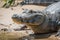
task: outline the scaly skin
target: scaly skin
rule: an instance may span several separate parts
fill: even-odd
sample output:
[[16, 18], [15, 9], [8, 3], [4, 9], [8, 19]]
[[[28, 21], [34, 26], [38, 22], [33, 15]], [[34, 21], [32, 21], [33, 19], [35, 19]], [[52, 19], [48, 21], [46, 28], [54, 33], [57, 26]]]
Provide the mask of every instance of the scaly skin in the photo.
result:
[[[50, 33], [50, 32], [55, 32], [55, 31], [58, 31], [57, 34], [59, 36], [60, 35], [60, 2], [57, 2], [57, 3], [52, 4], [45, 9], [45, 10], [42, 11], [42, 12], [41, 11], [33, 11], [33, 10], [28, 10], [27, 9], [23, 11], [22, 13], [20, 13], [19, 15], [18, 14], [14, 14], [12, 17], [13, 20], [15, 20], [15, 22], [21, 24], [22, 23], [22, 24], [25, 24], [29, 27], [34, 31], [34, 33]], [[52, 8], [53, 7], [53, 8]], [[59, 31], [58, 30], [59, 30]]]
[[[24, 13], [23, 11], [23, 13], [19, 15], [15, 14], [12, 16], [13, 21], [19, 24], [25, 24], [29, 27], [35, 32], [33, 33], [47, 33], [52, 32], [57, 30], [55, 26], [54, 28], [51, 24], [52, 27], [48, 26], [50, 25], [49, 22], [48, 17], [41, 12], [35, 11], [35, 12], [31, 10], [28, 11], [29, 13]], [[31, 12], [32, 13], [30, 13], [30, 12]], [[31, 16], [31, 14], [32, 14], [32, 15]]]

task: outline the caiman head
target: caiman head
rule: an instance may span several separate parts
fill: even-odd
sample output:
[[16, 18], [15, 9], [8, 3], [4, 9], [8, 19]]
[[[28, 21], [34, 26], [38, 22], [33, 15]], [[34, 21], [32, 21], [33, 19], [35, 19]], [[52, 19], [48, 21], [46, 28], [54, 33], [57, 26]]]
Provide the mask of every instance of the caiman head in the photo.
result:
[[45, 18], [45, 15], [40, 11], [27, 10], [24, 10], [22, 13], [18, 14], [14, 14], [12, 17], [13, 21], [19, 24], [23, 24], [30, 25], [39, 25], [43, 23]]

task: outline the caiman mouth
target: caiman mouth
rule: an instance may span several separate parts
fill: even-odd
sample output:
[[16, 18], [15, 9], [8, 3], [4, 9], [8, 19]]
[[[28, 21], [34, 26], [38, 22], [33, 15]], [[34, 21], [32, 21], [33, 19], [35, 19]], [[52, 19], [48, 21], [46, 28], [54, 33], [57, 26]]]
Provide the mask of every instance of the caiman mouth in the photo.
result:
[[43, 23], [45, 19], [46, 16], [41, 12], [37, 11], [34, 11], [30, 10], [30, 11], [25, 13], [25, 12], [22, 13], [18, 15], [19, 14], [14, 14], [12, 17], [13, 21], [18, 24], [22, 24], [33, 25], [39, 25]]
[[[19, 17], [17, 14], [15, 14], [12, 16], [12, 20], [16, 23], [18, 24], [22, 24], [33, 25], [39, 25], [44, 21], [45, 17], [46, 16], [42, 16], [40, 15], [39, 17], [39, 15], [35, 17], [34, 15], [34, 17], [26, 18]], [[41, 17], [40, 18], [40, 16], [41, 16]]]
[[20, 22], [19, 18], [17, 14], [14, 14], [12, 17], [12, 19], [15, 23], [20, 24], [21, 24], [21, 20]]

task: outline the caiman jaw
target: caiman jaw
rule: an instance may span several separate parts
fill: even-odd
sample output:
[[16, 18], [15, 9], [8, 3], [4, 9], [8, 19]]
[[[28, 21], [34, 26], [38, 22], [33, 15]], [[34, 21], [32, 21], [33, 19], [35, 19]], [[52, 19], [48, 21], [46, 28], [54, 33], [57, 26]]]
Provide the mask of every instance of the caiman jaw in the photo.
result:
[[16, 23], [19, 24], [22, 22], [18, 19], [20, 19], [17, 14], [15, 14], [12, 16], [12, 20]]

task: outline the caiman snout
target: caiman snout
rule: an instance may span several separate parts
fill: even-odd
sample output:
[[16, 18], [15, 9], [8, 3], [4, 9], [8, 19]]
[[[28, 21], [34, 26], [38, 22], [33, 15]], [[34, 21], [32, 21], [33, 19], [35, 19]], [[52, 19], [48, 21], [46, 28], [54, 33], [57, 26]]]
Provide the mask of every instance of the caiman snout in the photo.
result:
[[29, 22], [20, 16], [16, 14], [15, 13], [12, 17], [13, 20], [19, 22], [26, 22], [24, 23]]
[[18, 15], [16, 14], [15, 13], [12, 17], [12, 19], [18, 18]]
[[15, 19], [22, 20], [22, 17], [17, 15], [18, 14], [14, 14], [12, 17], [12, 19]]
[[21, 17], [16, 14], [15, 13], [12, 17], [12, 20], [17, 23], [20, 24], [22, 21], [22, 17]]

